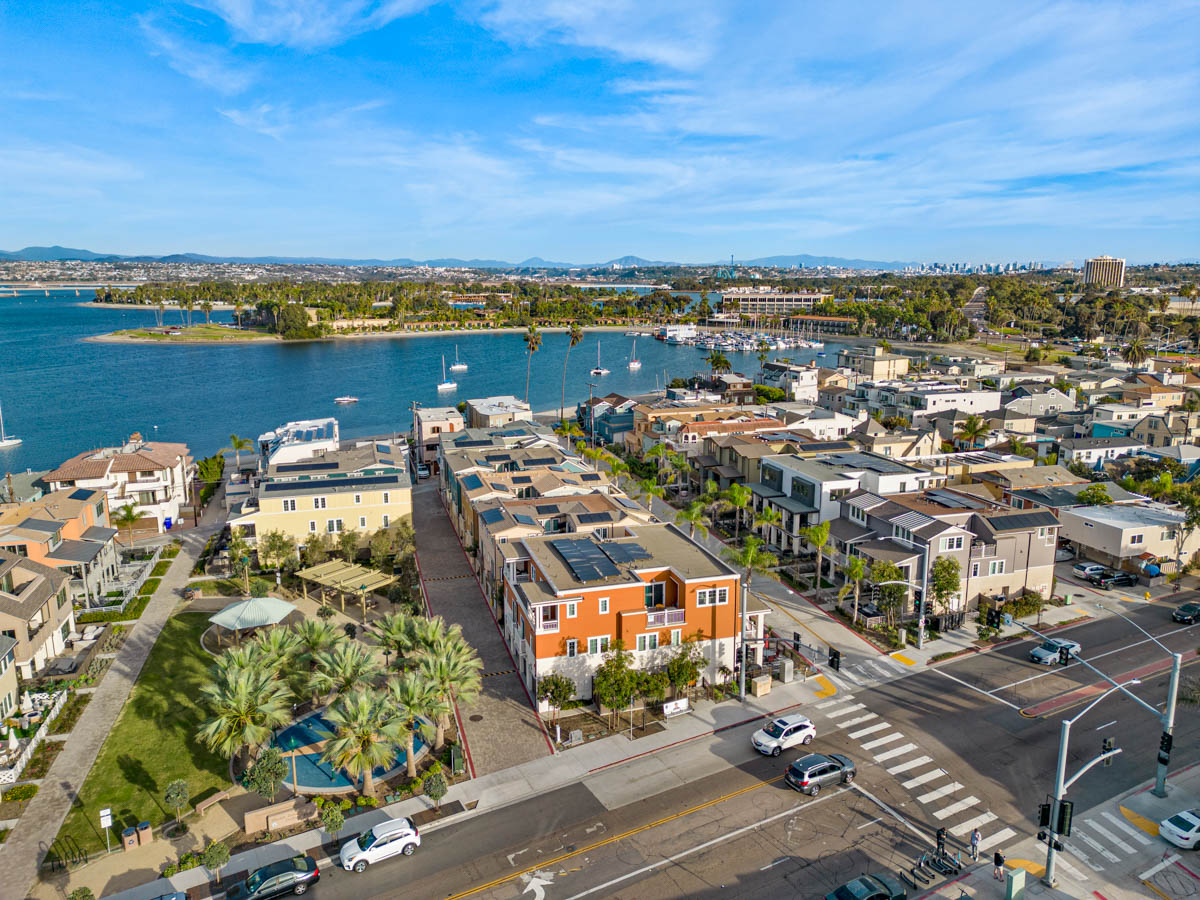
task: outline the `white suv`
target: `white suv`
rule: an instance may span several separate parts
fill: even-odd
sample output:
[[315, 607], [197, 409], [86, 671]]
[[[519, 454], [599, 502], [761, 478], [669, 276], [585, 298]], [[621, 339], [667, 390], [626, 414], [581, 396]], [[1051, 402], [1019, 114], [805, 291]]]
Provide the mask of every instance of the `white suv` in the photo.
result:
[[766, 755], [778, 756], [785, 749], [802, 744], [808, 745], [815, 736], [815, 728], [810, 720], [805, 716], [796, 714], [782, 717], [774, 720], [765, 727], [755, 732], [752, 737], [752, 744], [756, 750]]
[[418, 828], [407, 818], [387, 820], [374, 826], [343, 845], [340, 851], [340, 861], [343, 868], [349, 871], [362, 872], [371, 864], [402, 854], [410, 856], [421, 843]]

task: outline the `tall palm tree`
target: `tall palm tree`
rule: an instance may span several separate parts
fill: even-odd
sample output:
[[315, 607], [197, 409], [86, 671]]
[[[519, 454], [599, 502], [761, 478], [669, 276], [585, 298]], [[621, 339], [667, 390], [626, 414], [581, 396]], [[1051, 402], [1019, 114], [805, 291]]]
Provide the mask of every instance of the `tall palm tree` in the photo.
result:
[[975, 449], [977, 444], [990, 430], [988, 423], [976, 414], [970, 414], [959, 424], [955, 434], [956, 439], [966, 445], [968, 449]]
[[378, 674], [379, 666], [375, 656], [360, 643], [347, 641], [315, 656], [315, 669], [308, 680], [309, 689], [313, 691], [315, 705], [319, 695], [345, 694], [361, 684], [369, 683]]
[[201, 302], [200, 307], [205, 317], [205, 324], [211, 324], [211, 316], [214, 306], [210, 300], [206, 299]]
[[728, 358], [723, 352], [713, 349], [704, 361], [710, 366], [711, 371], [715, 374], [723, 372], [729, 372], [731, 369], [731, 364]]
[[584, 337], [584, 332], [578, 323], [572, 323], [567, 334], [569, 342], [569, 346], [564, 357], [562, 377], [562, 393], [560, 403], [560, 420], [565, 419], [565, 386], [567, 367], [570, 351], [582, 341]]
[[555, 433], [562, 437], [564, 442], [564, 449], [568, 449], [577, 441], [574, 439], [580, 439], [584, 437], [585, 433], [575, 421], [564, 418], [554, 428]]
[[636, 486], [645, 501], [648, 509], [652, 507], [652, 498], [662, 499], [665, 495], [665, 489], [653, 478], [646, 478], [638, 481]]
[[[669, 464], [671, 469], [677, 476], [690, 472], [691, 468], [690, 462], [688, 458], [685, 454], [676, 452], [669, 453]], [[680, 482], [677, 478], [675, 484], [677, 490], [680, 486]]]
[[140, 520], [139, 509], [135, 504], [129, 504], [119, 508], [115, 515], [112, 515], [110, 520], [112, 524], [118, 528], [126, 528], [128, 536], [128, 546], [133, 547], [133, 526]]
[[657, 443], [643, 454], [643, 459], [647, 461], [654, 460], [658, 471], [660, 477], [664, 467], [664, 462], [670, 452], [669, 448], [664, 443]]
[[[742, 582], [739, 612], [741, 634], [745, 635], [746, 625], [746, 610], [748, 595], [753, 575], [764, 572], [777, 565], [778, 561], [775, 555], [763, 550], [763, 540], [751, 534], [739, 549], [729, 548], [724, 553], [727, 560], [746, 573]], [[748, 657], [743, 642], [742, 649], [742, 663], [740, 670], [739, 696], [745, 699], [745, 679]]]
[[444, 715], [449, 715], [449, 707], [432, 684], [424, 680], [416, 672], [406, 672], [389, 679], [387, 686], [388, 701], [393, 714], [401, 721], [406, 748], [407, 777], [416, 778], [415, 737], [425, 721], [435, 721]]
[[246, 438], [242, 438], [235, 434], [231, 434], [229, 447], [235, 454], [235, 470], [240, 470], [240, 452], [252, 450], [254, 445], [250, 439]]
[[822, 574], [823, 556], [829, 540], [831, 523], [828, 521], [801, 529], [801, 534], [817, 552], [816, 568], [811, 589], [819, 591], [820, 583]]
[[272, 729], [288, 723], [291, 713], [288, 687], [275, 679], [272, 673], [256, 668], [231, 667], [201, 687], [201, 693], [214, 715], [198, 729], [197, 736], [211, 750], [231, 759], [243, 751], [251, 752], [271, 737]]
[[435, 653], [424, 654], [420, 660], [419, 675], [434, 687], [438, 695], [446, 704], [443, 713], [437, 717], [435, 744], [434, 749], [439, 752], [445, 743], [445, 733], [449, 725], [449, 711], [453, 704], [459, 700], [468, 701], [478, 695], [481, 685], [480, 671], [482, 664], [471, 647], [460, 638], [446, 644]]
[[527, 374], [525, 394], [525, 403], [528, 404], [530, 376], [532, 356], [540, 347], [542, 338], [535, 324], [530, 324], [524, 336], [524, 340], [527, 350]]
[[862, 580], [866, 577], [866, 564], [862, 557], [855, 555], [850, 555], [845, 563], [841, 568], [841, 572], [846, 579], [847, 585], [852, 581], [854, 585], [854, 599], [852, 621], [857, 625]]
[[749, 488], [739, 483], [733, 483], [723, 493], [724, 499], [734, 511], [735, 517], [735, 542], [738, 538], [740, 533], [740, 525], [743, 511], [749, 508], [753, 495]]
[[258, 633], [251, 644], [252, 651], [258, 658], [258, 664], [266, 670], [278, 674], [288, 672], [300, 652], [300, 642], [295, 632], [288, 628], [276, 626]]
[[241, 327], [241, 318], [244, 306], [243, 301], [239, 298], [234, 300], [234, 311], [235, 319], [239, 328]]
[[686, 507], [677, 513], [675, 519], [676, 523], [681, 525], [685, 523], [689, 526], [689, 538], [694, 540], [698, 529], [703, 535], [707, 533], [706, 521], [707, 523], [706, 506], [702, 500], [694, 500]]
[[341, 697], [326, 713], [325, 717], [333, 729], [326, 741], [321, 760], [346, 771], [352, 779], [362, 778], [362, 792], [366, 797], [373, 794], [373, 769], [380, 768], [389, 769], [396, 756], [396, 747], [404, 740], [402, 720], [393, 716], [386, 696], [376, 691], [360, 689]]
[[1121, 356], [1123, 360], [1133, 367], [1138, 367], [1142, 365], [1148, 357], [1148, 353], [1143, 340], [1139, 337], [1134, 337], [1129, 344], [1121, 350]]
[[390, 654], [394, 654], [398, 666], [420, 645], [419, 640], [421, 634], [417, 619], [402, 612], [393, 612], [383, 616], [375, 623], [375, 634], [380, 643]]
[[767, 544], [770, 545], [774, 528], [781, 527], [782, 523], [782, 514], [778, 509], [766, 505], [753, 517], [752, 528], [763, 528], [762, 535]]

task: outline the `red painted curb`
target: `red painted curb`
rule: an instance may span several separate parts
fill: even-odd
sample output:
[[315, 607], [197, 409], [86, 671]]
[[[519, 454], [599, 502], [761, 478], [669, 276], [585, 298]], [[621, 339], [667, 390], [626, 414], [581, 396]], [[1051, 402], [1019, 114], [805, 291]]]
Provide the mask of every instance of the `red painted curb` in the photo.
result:
[[[931, 659], [926, 661], [926, 665], [937, 665], [948, 662], [970, 655], [989, 652], [1016, 644], [1023, 640], [1031, 640], [1036, 638], [1030, 636], [1014, 636], [1013, 638], [981, 647], [971, 647], [956, 653], [952, 656], [935, 661]], [[1070, 621], [1041, 629], [1043, 634], [1048, 634], [1067, 628], [1078, 626], [1094, 620], [1092, 616], [1086, 615]]]
[[[1020, 710], [1022, 714], [1037, 717], [1064, 707], [1069, 706], [1096, 695], [1111, 687], [1108, 681], [1100, 681]], [[1174, 661], [1170, 659], [1155, 662], [1139, 668], [1122, 673], [1113, 679], [1122, 684], [1141, 677], [1156, 674], [1172, 667]], [[1197, 650], [1191, 650], [1182, 654], [1184, 664], [1197, 658]]]

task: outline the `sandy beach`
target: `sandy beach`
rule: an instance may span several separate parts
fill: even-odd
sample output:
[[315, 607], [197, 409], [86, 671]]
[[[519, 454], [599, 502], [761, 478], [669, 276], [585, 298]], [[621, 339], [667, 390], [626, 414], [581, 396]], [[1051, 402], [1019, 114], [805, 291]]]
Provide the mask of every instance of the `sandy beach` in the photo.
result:
[[[341, 340], [371, 340], [450, 336], [480, 334], [525, 333], [526, 327], [513, 326], [487, 329], [442, 329], [422, 331], [403, 331], [333, 334], [317, 338], [308, 338], [286, 342], [296, 344], [310, 342]], [[84, 338], [87, 342], [153, 345], [211, 345], [224, 346], [247, 345], [268, 342], [283, 342], [283, 337], [267, 334], [225, 341], [213, 339], [190, 338], [183, 336], [156, 338], [145, 338], [111, 332]], [[622, 333], [635, 327], [650, 328], [654, 326], [583, 326], [583, 330], [589, 332], [615, 332]], [[548, 326], [537, 329], [543, 334], [563, 333], [569, 330], [569, 326]]]

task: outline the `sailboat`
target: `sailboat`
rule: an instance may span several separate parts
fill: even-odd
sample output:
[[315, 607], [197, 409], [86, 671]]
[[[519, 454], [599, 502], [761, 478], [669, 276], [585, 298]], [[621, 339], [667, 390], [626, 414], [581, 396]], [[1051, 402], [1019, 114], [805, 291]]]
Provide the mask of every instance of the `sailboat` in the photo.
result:
[[21, 438], [7, 435], [4, 428], [2, 409], [0, 409], [0, 449], [6, 448], [18, 445], [23, 442]]
[[610, 370], [602, 366], [600, 362], [600, 351], [599, 340], [597, 346], [597, 365], [590, 372], [591, 375], [596, 376], [600, 376], [609, 374]]
[[459, 361], [458, 354], [458, 347], [456, 343], [455, 348], [455, 359], [450, 367], [450, 371], [453, 372], [466, 371], [468, 368], [468, 364]]
[[628, 369], [635, 371], [641, 368], [642, 364], [636, 355], [636, 338], [634, 339], [631, 354], [628, 364]]
[[442, 359], [442, 380], [437, 385], [437, 389], [439, 392], [448, 391], [453, 391], [457, 389], [457, 383], [451, 380], [447, 380], [446, 371], [445, 357], [443, 354]]

